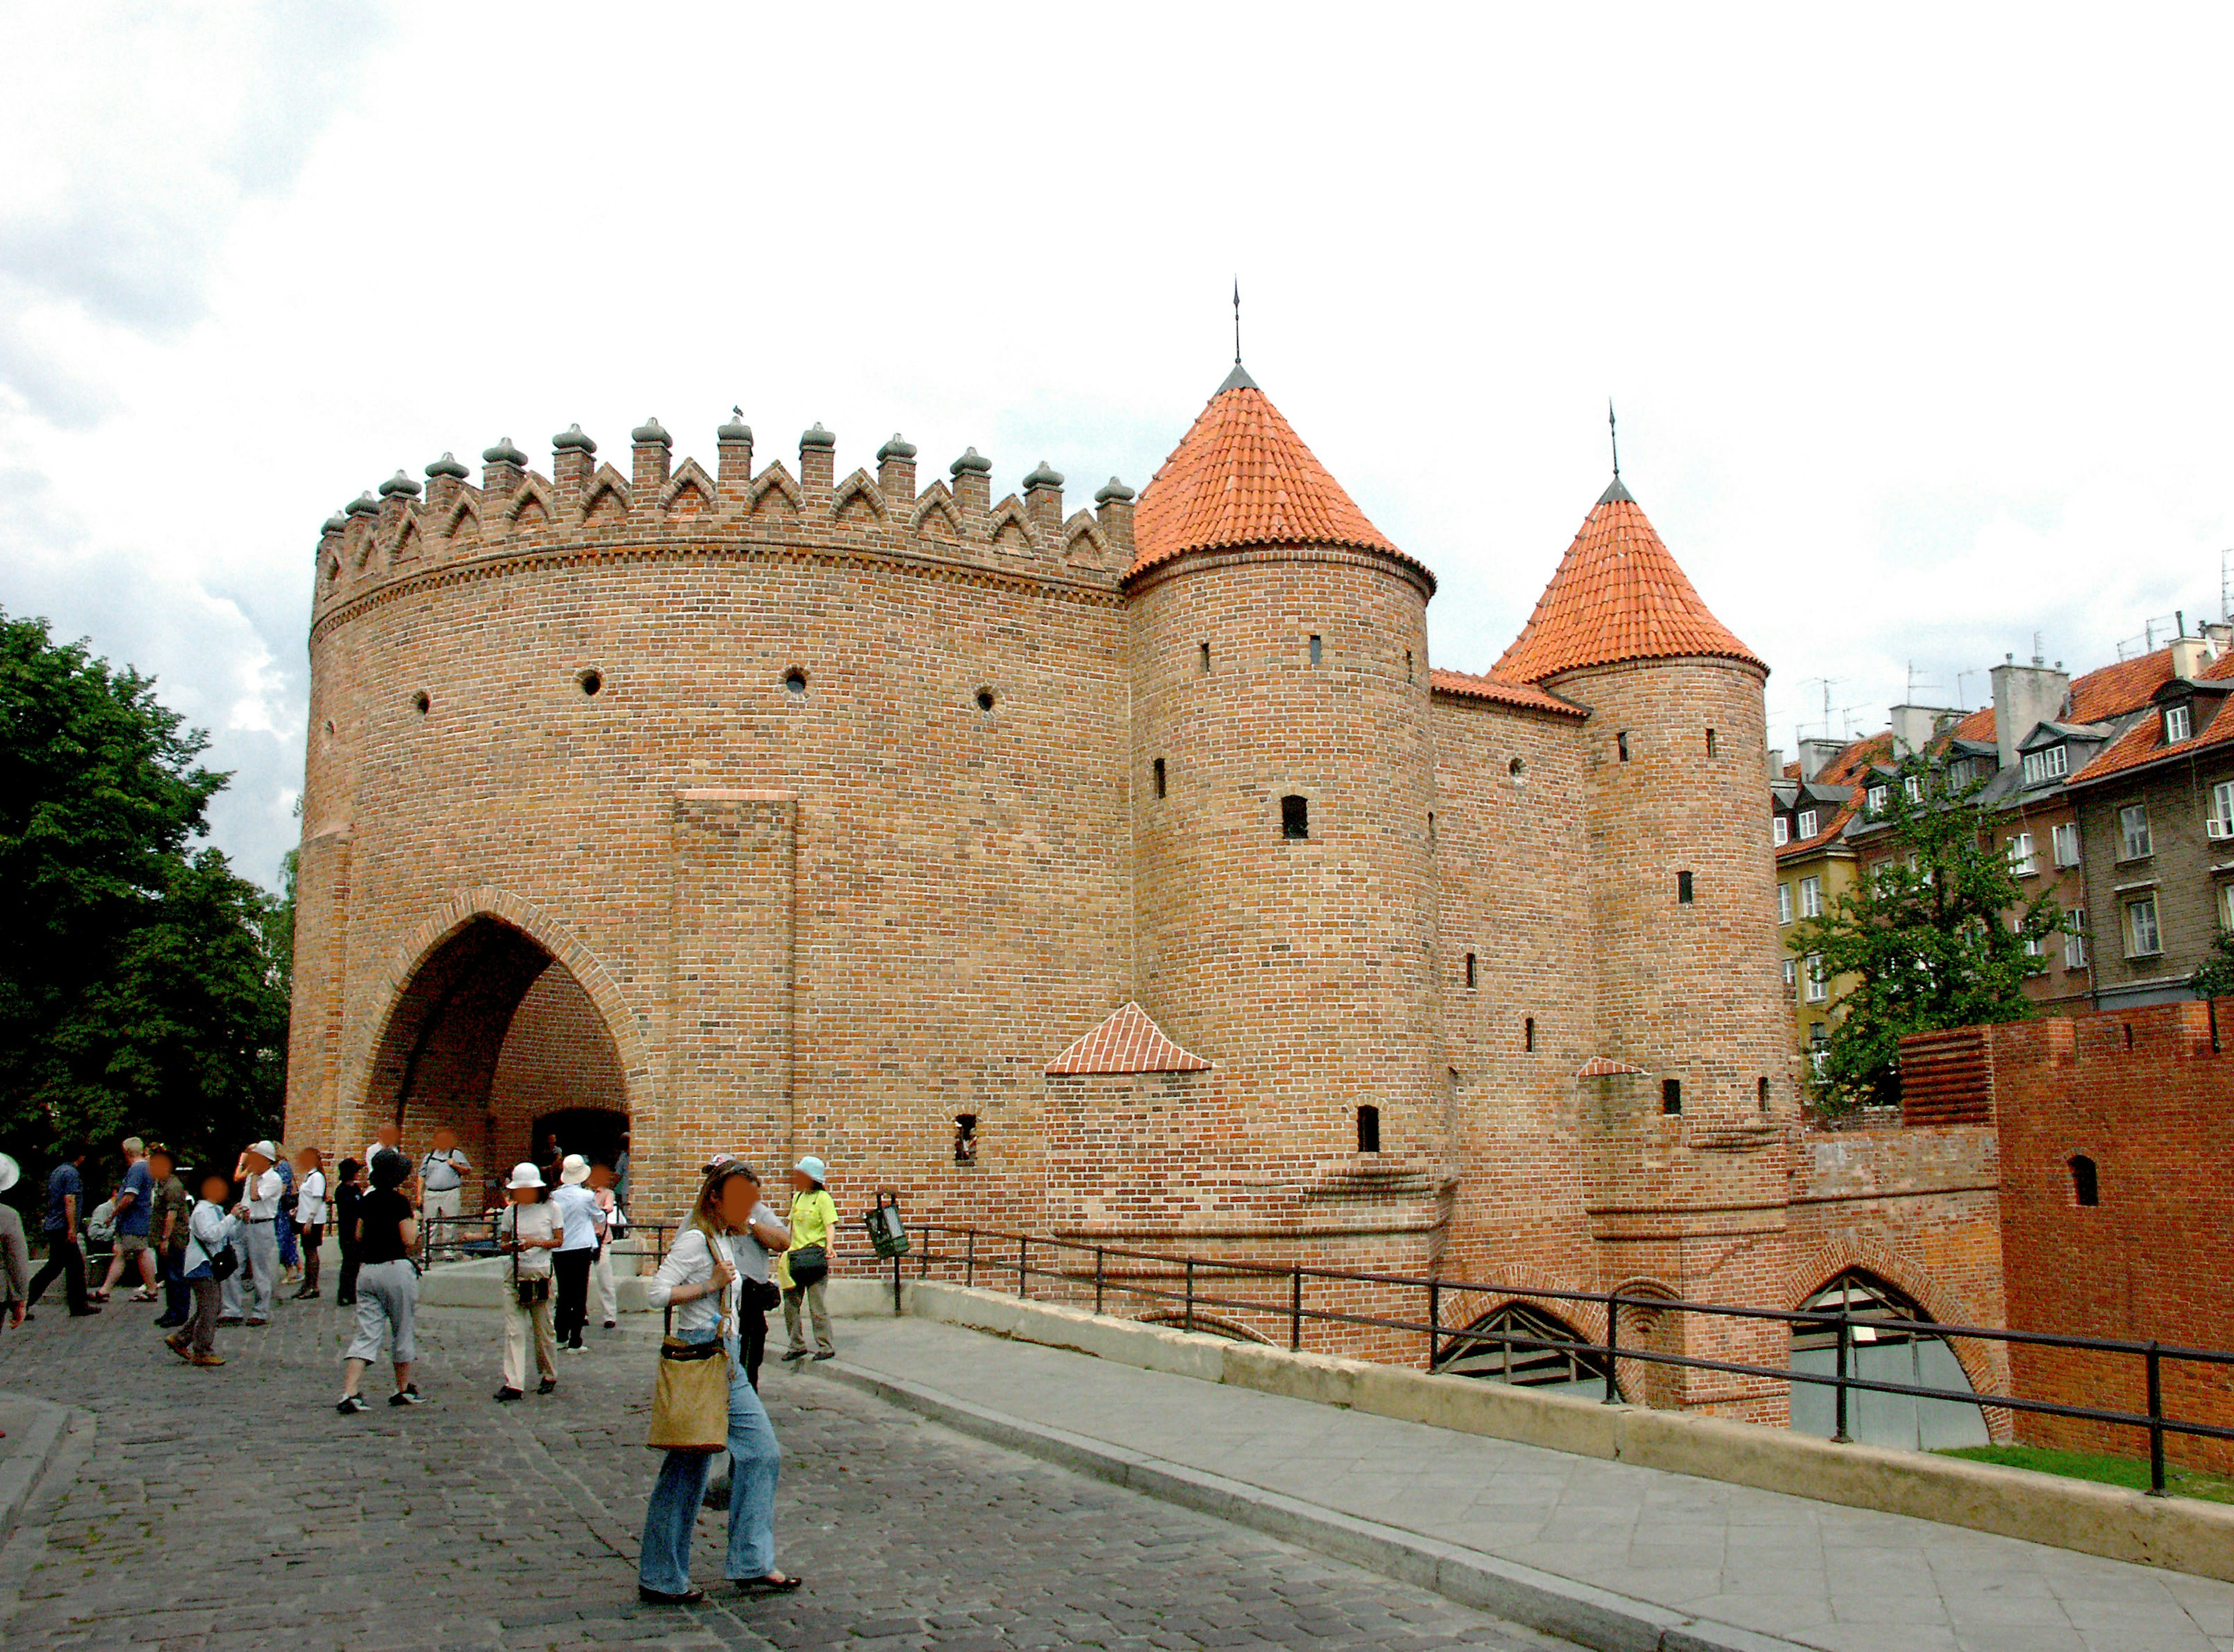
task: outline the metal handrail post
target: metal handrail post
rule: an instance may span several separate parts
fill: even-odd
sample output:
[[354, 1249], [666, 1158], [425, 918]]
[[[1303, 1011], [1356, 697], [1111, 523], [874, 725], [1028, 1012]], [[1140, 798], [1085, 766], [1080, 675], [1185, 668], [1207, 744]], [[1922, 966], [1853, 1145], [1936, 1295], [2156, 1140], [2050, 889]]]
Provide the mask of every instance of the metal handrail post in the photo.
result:
[[1104, 1248], [1097, 1245], [1094, 1250], [1094, 1312], [1098, 1316], [1104, 1312]]
[[[1621, 1299], [1617, 1291], [1611, 1294], [1608, 1299], [1606, 1352], [1608, 1356], [1604, 1404], [1612, 1405], [1624, 1402], [1618, 1375], [1619, 1343], [1618, 1339], [1618, 1314]], [[1510, 1343], [1506, 1348], [1507, 1381], [1510, 1369]]]
[[1428, 1287], [1429, 1325], [1429, 1369], [1433, 1371], [1437, 1362], [1440, 1351], [1440, 1282], [1430, 1280]]
[[1190, 1256], [1186, 1258], [1186, 1309], [1185, 1329], [1191, 1332], [1194, 1329], [1194, 1280], [1195, 1259]]
[[1848, 1427], [1848, 1395], [1847, 1379], [1849, 1372], [1851, 1338], [1851, 1319], [1843, 1306], [1839, 1316], [1835, 1336], [1835, 1420], [1832, 1439], [1833, 1443], [1853, 1443]]
[[1303, 1276], [1299, 1262], [1291, 1267], [1290, 1337], [1290, 1352], [1300, 1352], [1300, 1335], [1302, 1316]]
[[965, 1288], [974, 1288], [975, 1248], [977, 1231], [974, 1226], [966, 1230], [965, 1251]]
[[2165, 1455], [2159, 1343], [2152, 1338], [2148, 1344], [2146, 1357], [2147, 1400], [2149, 1418], [2151, 1471], [2150, 1497], [2167, 1496]]
[[898, 1317], [903, 1310], [902, 1257], [896, 1256], [892, 1258], [892, 1294], [893, 1313]]
[[1029, 1237], [1020, 1235], [1018, 1238], [1019, 1249], [1017, 1293], [1020, 1297], [1028, 1297], [1028, 1280], [1029, 1275], [1028, 1255]]

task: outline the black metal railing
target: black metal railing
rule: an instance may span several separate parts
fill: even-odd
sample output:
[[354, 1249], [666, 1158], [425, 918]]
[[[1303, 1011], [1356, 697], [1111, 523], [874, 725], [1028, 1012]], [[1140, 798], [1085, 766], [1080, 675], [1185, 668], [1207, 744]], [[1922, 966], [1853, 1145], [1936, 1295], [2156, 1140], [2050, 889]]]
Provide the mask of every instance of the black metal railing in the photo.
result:
[[[2172, 1415], [2165, 1409], [2165, 1366], [2234, 1368], [2234, 1350], [1898, 1318], [1831, 1308], [1783, 1309], [1696, 1302], [1636, 1292], [1594, 1292], [1153, 1251], [998, 1230], [921, 1224], [908, 1257], [891, 1259], [895, 1308], [899, 1307], [903, 1265], [911, 1265], [919, 1280], [958, 1274], [963, 1285], [984, 1284], [1030, 1297], [1034, 1280], [1064, 1285], [1101, 1313], [1111, 1293], [1173, 1303], [1179, 1323], [1192, 1330], [1201, 1316], [1238, 1313], [1286, 1326], [1290, 1350], [1301, 1351], [1307, 1323], [1363, 1328], [1421, 1337], [1431, 1368], [1475, 1346], [1562, 1352], [1603, 1366], [1604, 1403], [1625, 1403], [1619, 1371], [1622, 1361], [1833, 1388], [1835, 1442], [1849, 1444], [1849, 1395], [1869, 1393], [1945, 1401], [2146, 1431], [2152, 1495], [2166, 1495], [2166, 1435], [2234, 1441], [2234, 1427]], [[1871, 1332], [2074, 1351], [2141, 1361], [2146, 1412], [1862, 1377], [1853, 1370], [1857, 1328]], [[1678, 1353], [1620, 1341], [1623, 1309], [1728, 1322], [1763, 1322], [1832, 1335], [1835, 1352], [1832, 1373]], [[1551, 1303], [1603, 1309], [1607, 1334], [1601, 1342], [1447, 1325], [1441, 1321], [1447, 1296], [1463, 1293], [1506, 1303]], [[1419, 1294], [1424, 1320], [1308, 1303], [1307, 1286], [1315, 1282]], [[884, 1261], [864, 1250], [840, 1256], [839, 1263], [882, 1271]], [[1286, 1286], [1274, 1298], [1230, 1295], [1251, 1284]]]
[[[502, 1206], [473, 1214], [453, 1217], [421, 1216], [419, 1219], [419, 1260], [422, 1268], [443, 1257], [483, 1258], [500, 1254], [496, 1228], [502, 1213]], [[630, 1222], [621, 1237], [623, 1241], [648, 1239], [651, 1241], [650, 1254], [653, 1266], [663, 1259], [679, 1224], [672, 1222]]]

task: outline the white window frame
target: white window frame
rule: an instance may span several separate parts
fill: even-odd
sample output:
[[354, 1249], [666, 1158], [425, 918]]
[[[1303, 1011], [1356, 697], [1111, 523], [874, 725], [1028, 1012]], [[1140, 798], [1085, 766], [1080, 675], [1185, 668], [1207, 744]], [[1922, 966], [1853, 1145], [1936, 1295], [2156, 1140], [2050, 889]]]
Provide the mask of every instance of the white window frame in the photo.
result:
[[2223, 930], [2234, 930], [2234, 882], [2221, 884], [2218, 889], [2216, 904], [2218, 925]]
[[[2045, 940], [2043, 936], [2029, 932], [2023, 932], [2023, 950], [2026, 957], [2031, 958], [2040, 958], [2045, 955]], [[2022, 917], [2012, 917], [2012, 930], [2023, 931], [2024, 921]]]
[[2146, 805], [2142, 802], [2120, 806], [2119, 812], [2120, 860], [2126, 861], [2146, 859], [2152, 855], [2152, 837]]
[[2034, 875], [2037, 871], [2034, 848], [2034, 836], [2029, 831], [2013, 834], [2006, 842], [2010, 871], [2014, 876], [2023, 877]]
[[1881, 783], [1869, 787], [1865, 793], [1865, 813], [1873, 817], [1881, 815], [1886, 808], [1889, 797], [1889, 787]]
[[2156, 895], [2152, 892], [2133, 897], [2123, 903], [2123, 918], [2127, 958], [2135, 959], [2161, 956], [2162, 949], [2160, 916]]
[[2022, 761], [2023, 783], [2028, 787], [2066, 777], [2068, 772], [2068, 751], [2067, 746], [2060, 743], [2025, 754]]
[[1788, 925], [1793, 922], [1793, 903], [1792, 885], [1780, 881], [1778, 885], [1778, 907], [1780, 925]]
[[1817, 918], [1822, 915], [1823, 906], [1820, 876], [1811, 876], [1800, 879], [1799, 898], [1800, 914], [1805, 918]]
[[2192, 737], [2193, 730], [2192, 706], [2187, 702], [2182, 702], [2163, 707], [2162, 722], [2164, 743], [2167, 745], [2180, 743]]
[[1823, 973], [1819, 955], [1811, 954], [1806, 958], [1805, 978], [1806, 983], [1805, 996], [1806, 1002], [1817, 1003], [1826, 1002], [1828, 995], [1828, 983]]
[[1790, 840], [1789, 822], [1780, 813], [1773, 819], [1772, 830], [1773, 846], [1784, 847]]
[[2088, 968], [2087, 917], [2085, 909], [2073, 909], [2064, 913], [2062, 927], [2064, 931], [2064, 963], [2066, 970], [2079, 970]]
[[1911, 774], [1904, 779], [1903, 790], [1906, 798], [1912, 805], [1923, 801], [1923, 787], [1921, 778]]
[[1788, 995], [1796, 992], [1798, 981], [1798, 958], [1787, 956], [1784, 960], [1784, 985]]
[[1818, 811], [1811, 808], [1800, 812], [1797, 817], [1796, 835], [1802, 841], [1813, 838], [1819, 829], [1819, 820]]
[[2075, 821], [2056, 824], [2052, 827], [2051, 835], [2054, 863], [2057, 867], [2067, 868], [2078, 865], [2080, 860], [2079, 827]]
[[2212, 839], [2234, 839], [2234, 780], [2217, 782], [2211, 788], [2210, 812], [2206, 817], [2206, 836]]

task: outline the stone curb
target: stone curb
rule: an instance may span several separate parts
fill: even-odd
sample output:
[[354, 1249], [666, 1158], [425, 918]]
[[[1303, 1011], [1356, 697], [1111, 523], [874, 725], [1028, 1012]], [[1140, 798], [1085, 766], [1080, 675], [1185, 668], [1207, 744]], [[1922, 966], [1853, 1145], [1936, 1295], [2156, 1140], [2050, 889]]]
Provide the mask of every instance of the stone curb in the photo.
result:
[[1304, 1547], [1447, 1596], [1464, 1605], [1606, 1652], [1808, 1652], [1797, 1642], [1690, 1616], [1395, 1527], [1306, 1503], [1234, 1480], [1048, 1427], [1022, 1421], [931, 1388], [852, 1366], [842, 1357], [810, 1369], [977, 1438]]
[[71, 1408], [24, 1395], [10, 1394], [10, 1402], [30, 1407], [36, 1414], [24, 1436], [28, 1445], [0, 1463], [0, 1542], [7, 1538], [37, 1492], [46, 1474], [61, 1454], [69, 1432]]

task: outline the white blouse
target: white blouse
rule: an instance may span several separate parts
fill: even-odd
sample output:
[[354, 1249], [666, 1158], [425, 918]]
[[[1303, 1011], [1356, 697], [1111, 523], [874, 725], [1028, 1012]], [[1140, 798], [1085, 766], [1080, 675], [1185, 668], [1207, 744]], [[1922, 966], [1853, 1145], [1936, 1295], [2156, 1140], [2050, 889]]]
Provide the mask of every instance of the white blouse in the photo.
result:
[[[718, 1245], [720, 1257], [735, 1270], [738, 1263], [731, 1241], [725, 1237], [712, 1240], [696, 1225], [684, 1228], [656, 1271], [646, 1283], [646, 1296], [652, 1309], [665, 1309], [670, 1304], [675, 1286], [702, 1283], [715, 1277], [713, 1245]], [[709, 1294], [674, 1303], [673, 1325], [676, 1330], [718, 1330], [725, 1306], [722, 1294]], [[738, 1282], [734, 1278], [727, 1294], [733, 1311]]]

